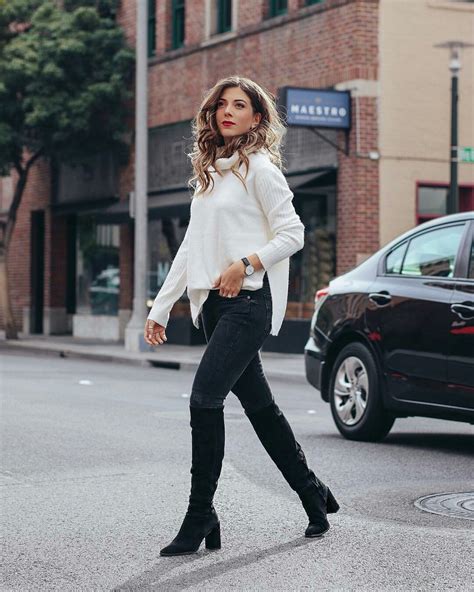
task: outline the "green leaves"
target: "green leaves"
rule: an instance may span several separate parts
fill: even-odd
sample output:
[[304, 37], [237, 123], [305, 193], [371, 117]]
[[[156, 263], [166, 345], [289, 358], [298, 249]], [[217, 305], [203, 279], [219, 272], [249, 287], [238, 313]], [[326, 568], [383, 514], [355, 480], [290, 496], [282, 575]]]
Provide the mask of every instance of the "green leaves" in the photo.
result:
[[98, 13], [94, 9], [81, 7], [79, 8], [73, 13], [72, 26], [78, 30], [93, 31], [100, 27], [100, 19]]
[[123, 144], [120, 139], [126, 130], [126, 101], [133, 95], [128, 87], [133, 79], [134, 53], [126, 44], [122, 30], [113, 22], [116, 0], [65, 0], [63, 10], [51, 0], [0, 0], [0, 169], [7, 170], [25, 147], [36, 150], [43, 147], [46, 157], [54, 157], [65, 162], [77, 160], [86, 153], [115, 150], [123, 154]]

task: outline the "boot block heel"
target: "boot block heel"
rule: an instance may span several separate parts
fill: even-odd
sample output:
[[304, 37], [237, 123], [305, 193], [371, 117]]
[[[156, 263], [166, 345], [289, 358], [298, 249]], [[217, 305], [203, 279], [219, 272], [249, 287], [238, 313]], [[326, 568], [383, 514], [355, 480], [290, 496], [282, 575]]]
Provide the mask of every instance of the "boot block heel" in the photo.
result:
[[339, 509], [340, 507], [338, 503], [334, 497], [330, 489], [328, 487], [327, 504], [327, 513], [336, 513]]
[[205, 538], [205, 548], [212, 550], [220, 549], [221, 547], [220, 524], [217, 524], [210, 532]]

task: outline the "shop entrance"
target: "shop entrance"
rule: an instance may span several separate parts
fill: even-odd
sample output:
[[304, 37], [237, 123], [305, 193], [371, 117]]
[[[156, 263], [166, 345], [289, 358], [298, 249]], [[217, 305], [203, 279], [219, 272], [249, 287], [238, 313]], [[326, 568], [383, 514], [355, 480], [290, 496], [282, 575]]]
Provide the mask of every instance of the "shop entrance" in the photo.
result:
[[296, 318], [308, 318], [313, 314], [315, 292], [319, 289], [327, 286], [330, 280], [335, 276], [336, 262], [336, 172], [330, 172], [309, 183], [294, 189], [294, 205], [305, 227], [305, 246], [291, 258], [290, 267], [289, 307], [293, 307]]

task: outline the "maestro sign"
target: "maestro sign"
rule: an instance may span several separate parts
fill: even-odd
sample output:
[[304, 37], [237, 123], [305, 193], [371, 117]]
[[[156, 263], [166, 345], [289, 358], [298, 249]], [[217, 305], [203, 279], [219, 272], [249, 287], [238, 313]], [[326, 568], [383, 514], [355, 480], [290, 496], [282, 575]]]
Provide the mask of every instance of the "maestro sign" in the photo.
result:
[[291, 87], [284, 87], [282, 90], [281, 101], [286, 113], [286, 119], [289, 126], [323, 127], [327, 128], [350, 129], [351, 125], [350, 96], [350, 91], [332, 91], [315, 89]]

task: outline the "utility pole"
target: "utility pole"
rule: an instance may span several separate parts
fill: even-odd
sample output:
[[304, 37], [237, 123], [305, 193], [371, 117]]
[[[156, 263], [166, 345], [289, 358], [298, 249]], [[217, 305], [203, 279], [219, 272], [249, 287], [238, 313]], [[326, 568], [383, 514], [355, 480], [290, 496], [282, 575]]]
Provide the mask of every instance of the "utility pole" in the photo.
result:
[[148, 0], [137, 0], [136, 45], [135, 132], [135, 196], [134, 237], [134, 288], [132, 316], [125, 330], [125, 349], [129, 351], [140, 351], [140, 344], [143, 340], [143, 334], [146, 317], [147, 277], [147, 220], [148, 144], [147, 111], [148, 89], [148, 58], [147, 37]]
[[461, 69], [460, 55], [461, 49], [466, 48], [473, 47], [474, 44], [468, 43], [461, 41], [448, 41], [443, 43], [437, 44], [433, 47], [440, 48], [446, 48], [450, 50], [450, 58], [449, 67], [451, 74], [451, 130], [450, 153], [450, 184], [447, 202], [447, 214], [457, 213], [459, 209], [458, 165], [459, 159], [458, 132], [458, 85], [459, 73]]

